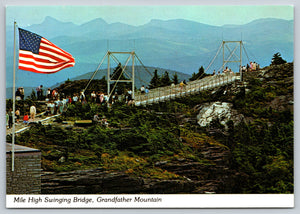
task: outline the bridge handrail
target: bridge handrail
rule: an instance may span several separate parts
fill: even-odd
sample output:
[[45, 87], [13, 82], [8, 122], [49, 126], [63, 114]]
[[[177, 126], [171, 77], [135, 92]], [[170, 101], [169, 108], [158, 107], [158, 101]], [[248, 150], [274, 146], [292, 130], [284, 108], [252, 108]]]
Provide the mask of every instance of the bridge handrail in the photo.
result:
[[174, 86], [170, 86], [160, 87], [153, 89], [150, 90], [149, 93], [145, 94], [141, 94], [141, 92], [140, 91], [135, 93], [135, 101], [136, 105], [140, 105], [142, 101], [146, 103], [144, 104], [151, 103], [161, 101], [169, 100], [173, 98], [180, 97], [183, 95], [189, 94], [193, 94], [202, 90], [203, 90], [226, 84], [234, 81], [239, 78], [238, 77], [239, 73], [233, 74], [227, 73], [229, 74], [225, 74], [210, 76], [197, 80], [188, 82], [185, 86], [181, 87], [179, 83]]

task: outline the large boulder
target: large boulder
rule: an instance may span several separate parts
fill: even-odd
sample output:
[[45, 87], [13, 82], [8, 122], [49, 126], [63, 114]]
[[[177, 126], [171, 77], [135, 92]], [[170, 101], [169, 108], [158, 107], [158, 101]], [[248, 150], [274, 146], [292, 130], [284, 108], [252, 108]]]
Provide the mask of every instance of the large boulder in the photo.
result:
[[233, 104], [225, 102], [221, 102], [217, 101], [219, 102], [210, 103], [206, 103], [200, 106], [199, 110], [199, 114], [197, 116], [197, 120], [199, 125], [203, 127], [210, 125], [211, 122], [218, 119], [221, 124], [225, 126], [226, 129], [227, 127], [226, 123], [230, 120], [232, 120], [234, 124], [240, 123], [244, 118], [243, 114], [239, 114], [236, 110], [232, 109]]

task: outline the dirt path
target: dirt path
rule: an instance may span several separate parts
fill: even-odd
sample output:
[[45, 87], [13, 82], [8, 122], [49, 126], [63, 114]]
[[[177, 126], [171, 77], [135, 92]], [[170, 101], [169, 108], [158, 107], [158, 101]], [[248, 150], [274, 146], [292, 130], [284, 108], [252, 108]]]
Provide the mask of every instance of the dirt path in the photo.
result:
[[[32, 122], [31, 120], [30, 123], [39, 123], [39, 122], [43, 124], [50, 123], [52, 123], [55, 119], [55, 118], [59, 116], [59, 114], [46, 117], [42, 115], [45, 113], [42, 113], [36, 116], [38, 117]], [[22, 120], [20, 120], [20, 122], [15, 124], [15, 134], [20, 133], [30, 128], [30, 124], [24, 124]], [[7, 128], [6, 131], [6, 135], [8, 135], [12, 134], [12, 129], [14, 128]]]

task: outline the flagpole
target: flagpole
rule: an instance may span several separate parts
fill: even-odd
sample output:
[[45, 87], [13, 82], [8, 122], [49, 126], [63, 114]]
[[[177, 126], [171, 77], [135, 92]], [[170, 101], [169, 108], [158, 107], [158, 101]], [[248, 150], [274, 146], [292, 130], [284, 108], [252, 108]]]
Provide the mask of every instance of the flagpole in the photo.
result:
[[14, 51], [13, 58], [14, 56], [13, 67], [13, 111], [12, 116], [13, 120], [12, 135], [12, 171], [14, 171], [14, 167], [15, 149], [15, 116], [15, 100], [16, 102], [15, 95], [15, 84], [16, 62], [16, 25], [17, 25], [15, 20], [14, 23]]

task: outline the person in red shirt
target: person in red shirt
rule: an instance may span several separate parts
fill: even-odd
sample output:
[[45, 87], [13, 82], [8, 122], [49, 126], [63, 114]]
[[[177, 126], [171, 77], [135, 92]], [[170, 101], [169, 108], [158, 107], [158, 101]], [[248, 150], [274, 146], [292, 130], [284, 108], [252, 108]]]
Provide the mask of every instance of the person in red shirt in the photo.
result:
[[29, 117], [28, 113], [24, 113], [26, 114], [23, 116], [23, 122], [26, 126], [29, 122]]

